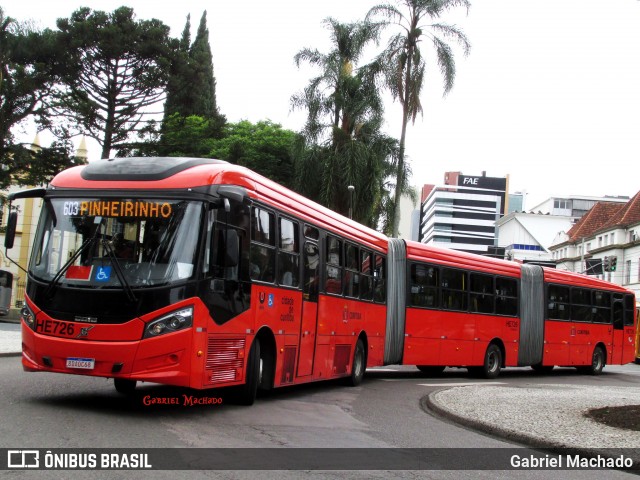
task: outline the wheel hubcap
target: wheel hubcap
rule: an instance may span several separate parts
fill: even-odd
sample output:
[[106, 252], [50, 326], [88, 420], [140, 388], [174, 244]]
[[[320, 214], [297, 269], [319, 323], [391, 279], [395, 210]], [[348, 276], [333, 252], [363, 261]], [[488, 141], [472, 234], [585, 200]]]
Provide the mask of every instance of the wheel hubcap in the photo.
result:
[[360, 376], [360, 375], [362, 371], [362, 363], [363, 365], [362, 353], [360, 349], [359, 348], [356, 352], [355, 365], [354, 372], [356, 376]]
[[489, 355], [488, 361], [489, 369], [490, 372], [494, 372], [496, 369], [498, 364], [497, 363], [497, 355], [493, 352], [492, 351]]

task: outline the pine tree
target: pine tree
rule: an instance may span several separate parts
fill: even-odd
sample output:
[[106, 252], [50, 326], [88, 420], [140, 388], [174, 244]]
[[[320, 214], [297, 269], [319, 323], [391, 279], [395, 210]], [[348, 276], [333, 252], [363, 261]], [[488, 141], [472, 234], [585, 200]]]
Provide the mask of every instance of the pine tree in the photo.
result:
[[206, 11], [204, 11], [198, 29], [195, 40], [191, 46], [189, 53], [190, 62], [192, 67], [194, 87], [196, 87], [191, 89], [195, 98], [193, 103], [194, 107], [192, 114], [199, 115], [213, 120], [220, 115], [217, 110], [216, 93], [216, 83], [213, 71], [213, 63], [209, 39], [209, 32], [206, 23]]
[[[180, 43], [179, 52], [173, 65], [169, 83], [163, 121], [163, 129], [167, 124], [170, 118], [173, 130], [177, 124], [184, 123], [188, 117], [195, 116], [200, 117], [208, 123], [209, 135], [213, 138], [220, 138], [226, 118], [218, 112], [216, 97], [216, 83], [213, 71], [213, 63], [209, 39], [209, 33], [206, 23], [206, 10], [201, 18], [195, 40], [190, 45], [190, 16], [188, 16]], [[160, 148], [160, 152], [170, 152], [174, 150], [173, 145], [167, 145], [168, 137], [164, 134]]]
[[185, 78], [189, 78], [189, 48], [191, 43], [190, 32], [191, 26], [189, 13], [179, 44], [178, 49], [172, 62], [170, 74], [167, 87], [167, 94], [164, 109], [165, 118], [176, 113], [185, 116], [189, 114], [183, 107], [187, 102], [191, 89], [189, 83], [184, 81]]

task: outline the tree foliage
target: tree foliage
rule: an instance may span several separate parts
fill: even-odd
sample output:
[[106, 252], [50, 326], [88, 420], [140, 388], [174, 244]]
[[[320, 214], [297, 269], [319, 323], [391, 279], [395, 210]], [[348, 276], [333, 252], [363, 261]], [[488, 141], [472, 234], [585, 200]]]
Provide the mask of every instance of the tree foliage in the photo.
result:
[[55, 34], [48, 30], [41, 32], [34, 31], [18, 23], [10, 17], [6, 17], [0, 7], [0, 148], [6, 148], [12, 144], [13, 140], [11, 129], [30, 116], [47, 114], [42, 107], [42, 100], [49, 94], [58, 74], [57, 61], [59, 57], [55, 42]]
[[73, 147], [68, 140], [55, 141], [50, 147], [33, 150], [23, 145], [11, 145], [5, 148], [3, 158], [7, 158], [9, 162], [3, 162], [3, 166], [0, 170], [0, 189], [5, 189], [11, 185], [26, 186], [45, 185], [61, 171], [70, 167], [83, 164], [84, 160], [73, 155]]
[[[194, 42], [190, 44], [190, 17], [189, 15], [180, 41], [179, 48], [172, 64], [167, 89], [167, 98], [165, 104], [165, 115], [163, 121], [159, 151], [168, 154], [179, 147], [181, 151], [185, 151], [185, 145], [173, 143], [175, 130], [182, 123], [187, 129], [191, 128], [189, 117], [197, 116], [207, 121], [207, 129], [212, 138], [220, 138], [226, 120], [224, 116], [219, 113], [216, 98], [216, 83], [213, 71], [213, 64], [205, 11], [202, 16]], [[190, 151], [185, 152], [192, 155], [199, 155], [198, 151]]]
[[302, 132], [303, 140], [297, 144], [296, 157], [296, 189], [301, 193], [340, 213], [347, 215], [352, 201], [348, 186], [355, 187], [353, 195], [353, 218], [374, 228], [384, 221], [390, 186], [386, 180], [391, 173], [397, 153], [397, 141], [381, 133], [383, 121], [383, 105], [380, 94], [369, 66], [355, 67], [367, 45], [377, 40], [379, 26], [366, 22], [344, 24], [330, 18], [324, 22], [330, 32], [332, 46], [328, 54], [312, 49], [303, 49], [293, 58], [298, 66], [304, 62], [319, 69], [320, 73], [311, 79], [304, 91], [292, 97], [292, 107], [307, 110], [307, 120]]
[[214, 139], [218, 134], [218, 125], [212, 126], [210, 119], [195, 115], [185, 116], [175, 113], [165, 118], [163, 125], [160, 143], [157, 145], [158, 155], [167, 156], [181, 156], [204, 157], [208, 156], [213, 144]]
[[157, 19], [136, 21], [132, 8], [121, 7], [110, 13], [83, 8], [77, 10], [68, 18], [61, 18], [57, 22], [63, 48], [67, 56], [68, 73], [62, 79], [64, 85], [52, 106], [56, 112], [64, 117], [81, 132], [97, 140], [102, 147], [102, 158], [108, 158], [112, 150], [126, 145], [130, 136], [144, 128], [152, 107], [164, 98], [169, 69], [177, 45], [169, 39], [169, 28]]
[[36, 185], [46, 183], [61, 170], [75, 164], [78, 160], [71, 155], [68, 140], [61, 140], [51, 147], [34, 152], [22, 145], [16, 144], [12, 131], [29, 117], [33, 117], [42, 124], [46, 124], [49, 113], [42, 101], [50, 95], [55, 82], [59, 79], [61, 72], [61, 53], [57, 46], [57, 35], [49, 30], [37, 31], [6, 16], [0, 7], [0, 188], [5, 188], [14, 183], [22, 185]]
[[[377, 5], [371, 8], [367, 15], [367, 20], [380, 21], [385, 27], [393, 27], [396, 31], [391, 37], [387, 46], [376, 62], [376, 70], [383, 73], [386, 85], [395, 99], [402, 105], [402, 124], [396, 173], [396, 185], [403, 185], [407, 183], [405, 164], [406, 131], [409, 120], [415, 122], [418, 113], [423, 112], [420, 97], [423, 86], [426, 69], [426, 62], [419, 44], [425, 39], [429, 39], [436, 52], [437, 63], [444, 80], [444, 94], [448, 93], [453, 86], [456, 71], [452, 47], [444, 40], [453, 40], [462, 47], [465, 55], [469, 53], [470, 43], [462, 31], [456, 26], [438, 22], [426, 24], [426, 20], [436, 20], [451, 9], [460, 6], [470, 9], [470, 0], [393, 0], [393, 2]], [[392, 221], [392, 235], [397, 237], [398, 229], [401, 189], [395, 188]]]
[[297, 136], [295, 132], [284, 129], [278, 124], [268, 121], [261, 121], [255, 124], [245, 120], [237, 123], [230, 123], [225, 126], [223, 138], [213, 140], [209, 153], [209, 157], [221, 159], [244, 166], [261, 174], [283, 185], [291, 188], [293, 184], [293, 161], [292, 152]]

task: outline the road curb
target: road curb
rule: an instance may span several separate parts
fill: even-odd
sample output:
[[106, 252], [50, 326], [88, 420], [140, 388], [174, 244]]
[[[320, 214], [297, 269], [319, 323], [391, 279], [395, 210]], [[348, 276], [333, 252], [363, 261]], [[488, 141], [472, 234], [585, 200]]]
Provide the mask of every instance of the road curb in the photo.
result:
[[490, 425], [483, 422], [456, 414], [440, 405], [433, 397], [439, 392], [446, 389], [440, 389], [429, 394], [421, 400], [423, 408], [449, 420], [467, 427], [498, 437], [508, 440], [520, 443], [536, 448], [561, 448], [566, 446], [552, 442], [541, 442], [539, 438], [505, 429], [495, 425]]
[[[475, 419], [465, 417], [457, 414], [447, 409], [436, 401], [435, 397], [437, 393], [444, 390], [448, 390], [448, 388], [443, 388], [432, 392], [420, 400], [422, 409], [461, 425], [498, 438], [518, 443], [532, 448], [551, 451], [562, 449], [564, 453], [589, 457], [594, 457], [598, 456], [607, 457], [613, 457], [611, 449], [585, 448], [576, 447], [562, 442], [558, 442], [548, 439], [544, 439], [522, 432], [518, 432], [495, 425], [488, 424]], [[631, 457], [636, 465], [640, 461], [640, 452]]]
[[0, 358], [9, 357], [17, 357], [22, 355], [22, 352], [0, 352]]

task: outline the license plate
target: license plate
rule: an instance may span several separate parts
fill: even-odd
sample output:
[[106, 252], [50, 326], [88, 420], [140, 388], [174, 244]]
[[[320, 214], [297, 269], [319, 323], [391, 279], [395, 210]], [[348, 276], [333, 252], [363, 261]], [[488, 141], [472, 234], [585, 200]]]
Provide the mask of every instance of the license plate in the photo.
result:
[[87, 369], [94, 369], [95, 365], [95, 359], [87, 358], [67, 358], [66, 363], [66, 368]]

